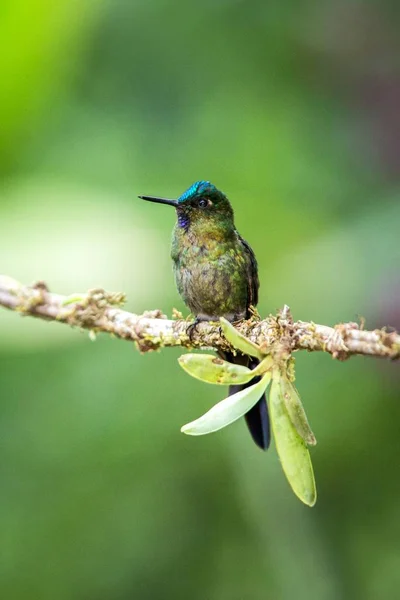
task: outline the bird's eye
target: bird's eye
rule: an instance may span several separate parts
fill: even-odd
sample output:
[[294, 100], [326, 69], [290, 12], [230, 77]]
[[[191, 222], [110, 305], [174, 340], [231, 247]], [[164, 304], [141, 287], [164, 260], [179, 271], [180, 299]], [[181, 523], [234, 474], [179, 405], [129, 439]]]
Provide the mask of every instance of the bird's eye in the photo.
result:
[[206, 208], [208, 205], [208, 200], [205, 198], [200, 198], [198, 201], [198, 206], [201, 208]]

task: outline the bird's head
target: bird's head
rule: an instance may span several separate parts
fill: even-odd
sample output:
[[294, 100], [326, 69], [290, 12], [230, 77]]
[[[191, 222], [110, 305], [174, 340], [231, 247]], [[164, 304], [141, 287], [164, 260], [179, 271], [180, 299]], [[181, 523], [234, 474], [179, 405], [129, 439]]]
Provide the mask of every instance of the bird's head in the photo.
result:
[[149, 196], [138, 196], [142, 199], [158, 203], [171, 205], [176, 208], [178, 219], [178, 226], [188, 229], [192, 223], [200, 224], [206, 221], [210, 222], [219, 223], [233, 227], [233, 211], [229, 201], [225, 194], [208, 181], [197, 181], [186, 190], [177, 200], [173, 200]]

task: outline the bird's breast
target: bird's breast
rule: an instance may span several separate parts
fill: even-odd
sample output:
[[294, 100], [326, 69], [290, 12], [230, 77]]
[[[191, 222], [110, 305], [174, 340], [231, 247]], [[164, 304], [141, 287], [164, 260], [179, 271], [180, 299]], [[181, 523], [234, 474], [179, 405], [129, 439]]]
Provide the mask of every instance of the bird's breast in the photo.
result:
[[216, 240], [210, 239], [206, 240], [195, 240], [195, 243], [181, 246], [177, 252], [173, 248], [174, 269], [177, 288], [185, 303], [195, 315], [210, 319], [214, 317], [225, 316], [231, 320], [244, 316], [247, 308], [248, 288], [247, 271], [247, 257], [238, 244], [220, 242]]

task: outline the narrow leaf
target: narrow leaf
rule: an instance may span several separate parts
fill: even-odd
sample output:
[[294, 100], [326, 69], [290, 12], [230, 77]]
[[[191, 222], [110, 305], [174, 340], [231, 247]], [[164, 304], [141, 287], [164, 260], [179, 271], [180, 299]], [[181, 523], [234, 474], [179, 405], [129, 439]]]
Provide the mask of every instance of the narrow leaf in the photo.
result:
[[274, 372], [271, 388], [269, 405], [271, 417], [271, 421], [276, 447], [282, 466], [284, 472], [288, 481], [294, 492], [302, 502], [309, 506], [313, 506], [316, 501], [316, 491], [315, 482], [312, 465], [309, 453], [305, 443], [298, 433], [293, 425], [288, 413], [281, 389], [279, 373]]
[[291, 421], [297, 432], [306, 443], [310, 445], [315, 445], [317, 442], [315, 437], [311, 429], [303, 406], [297, 391], [293, 385], [284, 374], [280, 380], [281, 391], [284, 401], [287, 410]]
[[219, 430], [235, 421], [247, 413], [257, 402], [261, 397], [270, 382], [271, 374], [267, 373], [260, 381], [255, 384], [228, 397], [214, 406], [200, 418], [181, 427], [182, 432], [189, 435], [202, 435], [214, 432]]
[[88, 295], [86, 294], [72, 294], [68, 296], [62, 301], [62, 306], [66, 306], [70, 304], [77, 303], [83, 303], [87, 301]]
[[228, 385], [245, 383], [251, 380], [254, 376], [251, 370], [245, 366], [232, 364], [219, 358], [214, 355], [204, 354], [189, 354], [191, 353], [180, 356], [178, 362], [183, 369], [192, 376], [208, 383], [215, 384], [223, 384]]
[[261, 376], [268, 371], [270, 371], [274, 364], [273, 362], [273, 358], [269, 355], [268, 355], [263, 358], [255, 368], [251, 370], [252, 376], [252, 377]]
[[262, 359], [264, 355], [260, 351], [259, 347], [244, 336], [238, 331], [235, 328], [229, 321], [222, 317], [220, 317], [220, 321], [222, 330], [226, 338], [232, 345], [243, 353], [257, 358]]

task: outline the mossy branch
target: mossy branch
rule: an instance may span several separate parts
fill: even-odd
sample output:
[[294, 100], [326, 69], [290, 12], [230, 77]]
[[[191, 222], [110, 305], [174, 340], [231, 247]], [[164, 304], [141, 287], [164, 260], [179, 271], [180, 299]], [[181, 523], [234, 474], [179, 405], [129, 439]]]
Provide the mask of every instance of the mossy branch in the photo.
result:
[[[120, 309], [126, 299], [124, 293], [111, 293], [101, 289], [93, 289], [86, 293], [67, 296], [51, 293], [43, 281], [30, 286], [24, 285], [9, 277], [0, 275], [0, 305], [21, 314], [54, 321], [89, 330], [95, 334], [100, 332], [107, 333], [119, 338], [135, 342], [141, 352], [158, 350], [164, 347], [207, 348], [232, 350], [232, 347], [222, 334], [219, 323], [203, 322], [190, 331], [191, 321], [180, 318], [170, 320], [159, 310], [147, 311], [140, 316]], [[293, 321], [289, 308], [285, 306], [278, 314], [261, 320], [255, 316], [238, 324], [237, 328], [245, 337], [266, 350], [284, 346], [287, 351], [303, 350], [327, 352], [341, 361], [355, 354], [395, 359], [400, 357], [400, 335], [395, 331], [389, 331], [385, 328], [369, 331], [365, 330], [362, 325], [352, 322], [339, 324], [331, 327], [310, 322]]]

